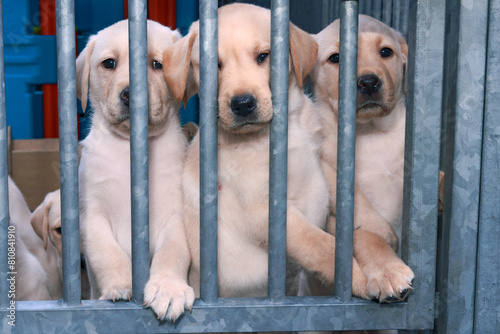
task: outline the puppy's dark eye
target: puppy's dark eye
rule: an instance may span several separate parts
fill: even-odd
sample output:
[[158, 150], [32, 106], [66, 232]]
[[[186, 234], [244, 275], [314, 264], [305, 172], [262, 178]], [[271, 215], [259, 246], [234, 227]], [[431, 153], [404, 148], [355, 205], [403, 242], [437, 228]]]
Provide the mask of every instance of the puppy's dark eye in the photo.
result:
[[339, 54], [337, 53], [335, 53], [331, 55], [328, 59], [329, 62], [334, 63], [339, 63]]
[[269, 53], [268, 52], [266, 53], [262, 53], [257, 56], [257, 63], [259, 64], [263, 63], [266, 59], [268, 57]]
[[221, 70], [222, 68], [222, 64], [219, 60], [218, 65], [218, 69]]
[[103, 61], [102, 64], [106, 69], [112, 69], [116, 68], [116, 61], [113, 59], [107, 59]]
[[386, 58], [392, 57], [393, 53], [392, 49], [385, 47], [380, 50], [380, 53], [381, 57]]
[[58, 228], [55, 228], [56, 233], [61, 234], [62, 234], [62, 230], [61, 227], [56, 227]]
[[154, 60], [152, 63], [153, 70], [154, 69], [160, 70], [163, 69], [162, 63], [161, 63], [158, 61]]

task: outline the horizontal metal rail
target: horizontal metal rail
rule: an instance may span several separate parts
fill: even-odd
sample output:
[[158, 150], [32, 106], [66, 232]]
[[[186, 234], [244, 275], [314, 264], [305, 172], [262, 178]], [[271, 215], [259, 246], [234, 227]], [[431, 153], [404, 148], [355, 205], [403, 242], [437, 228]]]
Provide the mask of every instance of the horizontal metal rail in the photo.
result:
[[[288, 297], [279, 303], [266, 298], [221, 298], [210, 304], [199, 301], [196, 302], [191, 313], [187, 313], [174, 323], [158, 321], [152, 310], [145, 309], [133, 302], [85, 301], [79, 306], [70, 307], [56, 301], [32, 302], [19, 302], [16, 311], [16, 330], [20, 333], [87, 333], [93, 330], [99, 333], [156, 333], [235, 332], [239, 331], [248, 332], [275, 331], [292, 330], [296, 331], [315, 330], [326, 330], [404, 328], [407, 316], [407, 303], [389, 304], [382, 304], [354, 299], [350, 302], [342, 302], [330, 297]], [[4, 319], [7, 311], [0, 310], [0, 316]]]

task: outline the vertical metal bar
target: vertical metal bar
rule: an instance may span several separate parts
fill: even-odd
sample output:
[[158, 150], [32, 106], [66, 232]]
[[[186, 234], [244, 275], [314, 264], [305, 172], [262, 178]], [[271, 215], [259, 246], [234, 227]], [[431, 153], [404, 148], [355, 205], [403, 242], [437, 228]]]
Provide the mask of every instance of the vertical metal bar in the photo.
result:
[[360, 14], [371, 15], [372, 11], [371, 12], [372, 0], [360, 0], [359, 3], [360, 9], [359, 7], [359, 12]]
[[271, 85], [273, 109], [273, 117], [270, 128], [270, 161], [269, 184], [269, 227], [268, 294], [271, 299], [278, 300], [285, 297], [286, 267], [286, 225], [287, 203], [287, 158], [288, 136], [288, 77], [289, 55], [289, 0], [272, 0], [271, 5]]
[[401, 2], [398, 0], [397, 0], [393, 2], [392, 15], [392, 23], [391, 25], [395, 30], [400, 31], [401, 17]]
[[450, 49], [446, 54], [447, 67], [445, 73], [443, 110], [447, 113], [446, 117], [445, 182], [444, 210], [443, 214], [440, 262], [442, 284], [439, 288], [441, 307], [439, 317], [436, 323], [436, 330], [440, 333], [473, 333], [475, 296], [478, 225], [480, 211], [478, 198], [481, 181], [483, 119], [485, 90], [485, 74], [487, 41], [488, 1], [447, 1], [447, 38], [445, 46]]
[[491, 0], [489, 5], [488, 42], [486, 73], [487, 78], [486, 83], [483, 140], [481, 175], [481, 182], [479, 222], [475, 305], [474, 310], [474, 333], [500, 333], [499, 307], [500, 303], [500, 261], [499, 257], [500, 251], [500, 207], [497, 202], [500, 197], [500, 183], [498, 177], [500, 170], [500, 115], [497, 108], [500, 103], [500, 88], [495, 83], [495, 78], [500, 72], [500, 2]]
[[410, 28], [408, 41], [409, 55], [407, 70], [408, 77], [405, 152], [405, 173], [403, 213], [402, 257], [414, 272], [413, 291], [408, 299], [408, 323], [410, 329], [425, 329], [432, 328], [434, 321], [434, 302], [437, 231], [440, 135], [443, 55], [445, 8], [445, 0], [420, 0], [412, 2], [410, 13]]
[[56, 0], [57, 47], [58, 81], [59, 135], [60, 163], [61, 197], [62, 243], [63, 287], [63, 297], [65, 302], [70, 305], [78, 305], [81, 301], [80, 258], [79, 215], [78, 182], [78, 144], [76, 91], [75, 38], [75, 7], [74, 0]]
[[400, 27], [399, 30], [406, 39], [408, 36], [408, 22], [409, 8], [410, 0], [399, 0], [401, 3], [401, 10], [400, 8], [401, 14], [400, 19], [401, 19], [400, 23]]
[[9, 272], [7, 250], [9, 218], [8, 178], [8, 141], [6, 119], [5, 81], [4, 52], [3, 25], [3, 5], [2, 0], [0, 0], [0, 244], [1, 249], [0, 254], [2, 254], [0, 258], [0, 307], [7, 307], [9, 303], [8, 293], [9, 289], [8, 277], [7, 272]]
[[339, 0], [337, 0], [332, 3], [333, 9], [333, 15], [331, 20], [330, 21], [332, 22], [337, 19], [340, 18], [340, 5], [341, 1]]
[[217, 233], [218, 229], [217, 218], [218, 176], [217, 141], [217, 124], [218, 50], [218, 34], [217, 1], [213, 0], [200, 0], [200, 104], [201, 108], [200, 117], [200, 226], [200, 246], [202, 250], [200, 257], [201, 282], [200, 289], [201, 298], [210, 303], [217, 301], [218, 296], [217, 245]]
[[371, 16], [377, 19], [378, 20], [382, 20], [382, 0], [372, 0], [372, 9]]
[[381, 19], [383, 23], [389, 26], [391, 26], [392, 12], [393, 8], [392, 10], [393, 3], [392, 5], [392, 0], [383, 0], [383, 5]]
[[132, 215], [131, 219], [132, 233], [132, 296], [136, 303], [142, 304], [144, 287], [149, 278], [149, 180], [148, 157], [148, 90], [147, 67], [147, 0], [130, 0], [128, 8], [129, 20], [129, 55], [130, 97], [130, 123], [131, 192]]
[[340, 29], [340, 54], [339, 95], [338, 128], [338, 159], [336, 217], [335, 281], [334, 288], [336, 296], [345, 301], [351, 300], [352, 294], [352, 269], [353, 247], [353, 233], [355, 154], [356, 108], [358, 37], [358, 1], [342, 1], [341, 6]]

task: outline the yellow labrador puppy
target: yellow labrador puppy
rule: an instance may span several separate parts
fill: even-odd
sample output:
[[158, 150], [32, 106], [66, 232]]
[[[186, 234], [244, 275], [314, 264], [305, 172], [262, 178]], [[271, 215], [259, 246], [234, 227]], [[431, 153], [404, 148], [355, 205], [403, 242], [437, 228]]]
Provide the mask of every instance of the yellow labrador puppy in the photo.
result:
[[59, 275], [57, 279], [52, 271], [49, 276], [49, 280], [58, 289], [59, 295], [56, 299], [62, 298], [62, 248], [61, 225], [60, 189], [58, 190], [48, 193], [41, 204], [34, 211], [31, 216], [31, 225], [36, 234], [43, 243], [43, 247], [49, 256], [56, 259], [57, 265], [56, 273]]
[[[414, 275], [412, 271], [396, 254], [398, 247], [398, 239], [401, 235], [404, 157], [405, 117], [405, 70], [408, 52], [407, 44], [399, 33], [377, 20], [365, 15], [359, 15], [359, 29], [356, 131], [356, 171], [354, 253], [355, 257], [368, 279], [368, 289], [370, 296], [384, 302], [402, 301], [409, 293]], [[318, 59], [312, 75], [315, 87], [316, 104], [322, 116], [324, 141], [321, 150], [322, 164], [332, 189], [332, 213], [335, 214], [337, 130], [339, 60], [339, 19], [315, 36], [319, 46]]]
[[[240, 296], [263, 296], [267, 295], [268, 262], [269, 124], [273, 115], [270, 86], [270, 10], [246, 4], [234, 4], [221, 7], [218, 12], [218, 47], [219, 59], [218, 104], [218, 175], [219, 179], [218, 242], [218, 271], [219, 295], [223, 297]], [[303, 79], [314, 65], [317, 55], [317, 44], [308, 34], [291, 24], [290, 29], [289, 135], [288, 158], [287, 254], [292, 261], [312, 273], [328, 284], [334, 283], [334, 254], [335, 240], [333, 236], [323, 231], [328, 213], [328, 185], [321, 169], [318, 157], [319, 141], [303, 125], [303, 121], [314, 121], [315, 110], [311, 101], [302, 91]], [[189, 269], [189, 283], [199, 294], [200, 282], [200, 251], [199, 244], [200, 222], [199, 163], [200, 143], [198, 133], [189, 146], [183, 177], [184, 203], [184, 221], [192, 259]], [[197, 22], [192, 25], [188, 35], [166, 51], [164, 59], [166, 79], [173, 94], [178, 101], [195, 93], [199, 86], [199, 27]], [[367, 298], [366, 278], [354, 262], [354, 294]], [[165, 302], [156, 312], [165, 312], [169, 305]]]
[[[91, 286], [91, 299], [131, 299], [132, 280], [131, 263], [131, 225], [130, 154], [128, 22], [124, 19], [92, 36], [77, 60], [77, 91], [85, 109], [88, 93], [93, 109], [92, 126], [88, 137], [83, 141], [79, 171], [80, 189], [80, 213], [82, 248], [86, 258]], [[177, 33], [151, 20], [147, 24], [148, 48], [149, 140], [149, 205], [150, 253], [152, 260], [150, 286], [161, 295], [163, 283], [171, 277], [183, 277], [180, 273], [172, 274], [172, 262], [189, 264], [189, 253], [185, 239], [182, 217], [181, 177], [186, 147], [186, 139], [182, 132], [177, 114], [180, 106], [169, 94], [163, 74], [162, 63], [163, 51], [181, 36]], [[173, 296], [184, 307], [190, 308], [194, 298], [194, 291], [183, 280], [169, 281], [180, 295]], [[169, 244], [180, 241], [177, 253], [169, 252]]]
[[[42, 262], [45, 258], [41, 242], [34, 233], [29, 224], [31, 213], [25, 200], [21, 192], [9, 176], [8, 180], [9, 194], [9, 208], [10, 220], [8, 244], [8, 254], [4, 255], [9, 257], [9, 271], [14, 273], [7, 276], [11, 286], [9, 290], [9, 298], [17, 300], [46, 300], [51, 299], [47, 284], [48, 283], [46, 271]], [[31, 249], [35, 249], [36, 253], [32, 252]], [[37, 257], [39, 252], [41, 260]], [[11, 260], [11, 253], [13, 257]]]

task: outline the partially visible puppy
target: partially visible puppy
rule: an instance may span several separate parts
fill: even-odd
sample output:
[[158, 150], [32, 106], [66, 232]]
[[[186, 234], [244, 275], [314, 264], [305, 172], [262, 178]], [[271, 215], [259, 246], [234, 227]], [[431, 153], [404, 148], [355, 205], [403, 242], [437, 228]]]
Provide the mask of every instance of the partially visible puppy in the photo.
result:
[[[57, 252], [57, 260], [59, 277], [58, 286], [62, 296], [62, 246], [61, 223], [61, 209], [60, 188], [55, 191], [51, 192], [46, 195], [43, 202], [36, 208], [31, 217], [31, 224], [38, 237], [43, 241], [44, 247], [47, 253], [54, 254], [53, 249], [55, 248]], [[90, 288], [85, 266], [85, 260], [82, 256], [81, 261], [82, 270], [81, 275], [81, 285], [82, 299], [88, 299], [90, 295]], [[56, 285], [56, 282], [49, 282], [49, 285]], [[47, 276], [52, 277], [52, 275]]]
[[[377, 20], [365, 15], [359, 15], [358, 65], [356, 127], [356, 171], [355, 210], [354, 255], [368, 279], [368, 289], [370, 296], [384, 302], [399, 301], [405, 299], [412, 287], [413, 272], [396, 254], [398, 247], [398, 239], [394, 232], [401, 238], [404, 156], [405, 116], [405, 71], [408, 53], [407, 44], [399, 33]], [[316, 103], [322, 115], [324, 142], [321, 152], [322, 163], [332, 190], [331, 207], [335, 216], [335, 205], [338, 113], [339, 63], [339, 19], [315, 36], [319, 46], [319, 56], [312, 75], [315, 88]]]
[[[91, 286], [91, 299], [130, 300], [132, 291], [131, 235], [130, 142], [129, 78], [128, 20], [123, 20], [90, 37], [88, 44], [77, 58], [77, 92], [85, 109], [88, 93], [93, 109], [92, 127], [89, 134], [82, 143], [81, 160], [79, 170], [80, 190], [80, 212], [82, 248], [86, 258]], [[179, 33], [152, 21], [147, 21], [148, 46], [149, 174], [149, 218], [150, 254], [152, 260], [150, 281], [148, 285], [154, 296], [163, 296], [165, 282], [176, 287], [174, 295], [164, 296], [175, 305], [189, 309], [194, 301], [194, 292], [187, 284], [185, 274], [172, 273], [173, 263], [189, 264], [189, 255], [182, 221], [181, 178], [186, 146], [186, 140], [182, 132], [178, 117], [179, 104], [169, 94], [163, 74], [162, 63], [163, 51], [180, 37]], [[170, 251], [170, 243], [179, 244], [177, 254]]]
[[62, 248], [61, 225], [61, 216], [60, 191], [58, 188], [57, 190], [49, 193], [45, 196], [44, 200], [35, 210], [32, 214], [30, 221], [31, 221], [31, 225], [37, 236], [43, 241], [44, 248], [48, 253], [54, 248], [57, 252], [58, 273], [62, 279]]
[[[18, 273], [15, 276], [15, 288], [9, 298], [13, 297], [16, 300], [49, 300], [51, 297], [47, 288], [47, 276], [43, 267], [39, 260], [30, 250], [29, 245], [31, 237], [28, 230], [32, 228], [29, 224], [31, 213], [22, 194], [10, 177], [8, 178], [9, 196], [9, 208], [10, 220], [9, 235], [13, 235], [8, 240], [8, 248], [12, 247], [15, 255], [15, 263], [9, 263], [9, 271]], [[7, 278], [9, 279], [13, 276]]]
[[[271, 18], [270, 10], [246, 4], [232, 4], [220, 8], [218, 12], [218, 51], [219, 69], [218, 92], [218, 205], [218, 289], [220, 297], [245, 296], [266, 296], [268, 279], [269, 133], [269, 125], [273, 116], [270, 86]], [[314, 65], [317, 55], [317, 43], [305, 32], [290, 23], [290, 59], [288, 127], [289, 134], [288, 151], [287, 254], [292, 263], [306, 269], [328, 284], [333, 284], [335, 238], [324, 231], [328, 210], [328, 185], [321, 168], [318, 157], [319, 142], [316, 137], [303, 127], [302, 121], [316, 114], [313, 103], [302, 91], [304, 78]], [[200, 287], [200, 235], [200, 137], [197, 133], [189, 147], [183, 177], [184, 219], [192, 260], [189, 270], [189, 282], [198, 294]], [[170, 88], [178, 101], [195, 93], [199, 87], [199, 27], [196, 21], [191, 27], [189, 34], [164, 53], [165, 74]], [[354, 260], [353, 289], [356, 295], [367, 298], [366, 279]], [[156, 308], [155, 312], [163, 312], [170, 306], [164, 302], [161, 308]]]

